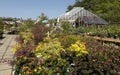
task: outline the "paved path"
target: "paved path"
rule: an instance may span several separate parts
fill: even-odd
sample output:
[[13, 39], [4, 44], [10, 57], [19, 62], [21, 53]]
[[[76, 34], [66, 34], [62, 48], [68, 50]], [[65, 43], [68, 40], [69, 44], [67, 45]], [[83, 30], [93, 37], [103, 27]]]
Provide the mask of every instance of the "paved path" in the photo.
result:
[[16, 43], [15, 39], [16, 35], [9, 35], [5, 34], [4, 36], [5, 38], [4, 39], [0, 39], [0, 75], [12, 75], [12, 66], [10, 65], [10, 61], [14, 59], [13, 58], [14, 55], [12, 51], [12, 47], [17, 44]]

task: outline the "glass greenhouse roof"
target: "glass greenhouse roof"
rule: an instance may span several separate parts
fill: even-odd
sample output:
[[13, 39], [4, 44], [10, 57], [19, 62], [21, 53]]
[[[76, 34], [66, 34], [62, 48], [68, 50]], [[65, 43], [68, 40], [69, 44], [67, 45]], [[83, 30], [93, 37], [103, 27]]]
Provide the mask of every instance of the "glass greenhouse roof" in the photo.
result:
[[88, 24], [107, 24], [107, 22], [101, 18], [94, 14], [88, 11], [81, 7], [74, 7], [72, 10], [60, 16], [59, 17], [59, 21], [67, 21], [65, 20], [70, 21], [76, 21], [79, 17], [80, 19], [81, 20]]

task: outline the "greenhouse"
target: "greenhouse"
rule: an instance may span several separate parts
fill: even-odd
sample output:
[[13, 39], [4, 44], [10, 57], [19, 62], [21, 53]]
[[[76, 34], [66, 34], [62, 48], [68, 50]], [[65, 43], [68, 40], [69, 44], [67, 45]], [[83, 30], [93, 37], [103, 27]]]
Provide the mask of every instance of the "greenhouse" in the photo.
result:
[[75, 24], [77, 26], [75, 27], [82, 25], [94, 25], [92, 24], [97, 25], [101, 25], [108, 24], [105, 20], [92, 13], [91, 12], [86, 10], [82, 7], [74, 7], [72, 10], [64, 14], [59, 16], [58, 18], [58, 22], [68, 21], [72, 24]]

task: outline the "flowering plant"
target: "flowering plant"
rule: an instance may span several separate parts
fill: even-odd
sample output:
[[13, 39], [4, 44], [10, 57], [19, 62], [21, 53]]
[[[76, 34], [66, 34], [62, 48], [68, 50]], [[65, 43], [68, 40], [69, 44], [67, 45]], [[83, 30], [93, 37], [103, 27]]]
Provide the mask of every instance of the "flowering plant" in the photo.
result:
[[12, 47], [13, 54], [14, 52], [15, 54], [17, 50], [21, 48], [21, 44], [18, 44]]
[[[58, 41], [56, 40], [58, 39], [54, 39], [49, 42], [40, 42], [35, 51], [36, 55], [41, 57], [46, 60], [53, 57], [54, 56], [58, 56], [59, 58], [60, 52], [61, 51], [65, 50], [63, 49], [60, 42]], [[48, 40], [48, 39], [47, 38], [47, 40]], [[44, 41], [45, 41], [45, 40], [44, 39]]]
[[76, 52], [76, 56], [81, 56], [83, 54], [88, 54], [88, 51], [86, 50], [85, 43], [78, 41], [77, 41], [73, 44], [71, 44], [70, 48], [69, 46], [70, 51], [75, 52]]

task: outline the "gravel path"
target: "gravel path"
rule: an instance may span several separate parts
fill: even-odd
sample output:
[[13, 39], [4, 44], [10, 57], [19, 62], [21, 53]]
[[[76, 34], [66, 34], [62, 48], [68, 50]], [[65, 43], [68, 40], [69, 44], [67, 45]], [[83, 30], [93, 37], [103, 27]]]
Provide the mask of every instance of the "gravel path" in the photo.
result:
[[0, 75], [12, 75], [12, 66], [9, 64], [12, 59], [13, 61], [13, 57], [14, 55], [12, 51], [12, 47], [15, 45], [16, 45], [16, 40], [15, 42], [16, 35], [9, 35], [5, 34], [4, 36], [5, 38], [4, 39], [0, 39]]

